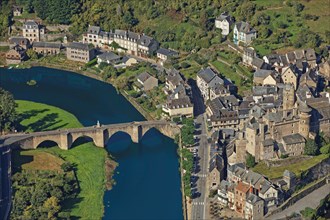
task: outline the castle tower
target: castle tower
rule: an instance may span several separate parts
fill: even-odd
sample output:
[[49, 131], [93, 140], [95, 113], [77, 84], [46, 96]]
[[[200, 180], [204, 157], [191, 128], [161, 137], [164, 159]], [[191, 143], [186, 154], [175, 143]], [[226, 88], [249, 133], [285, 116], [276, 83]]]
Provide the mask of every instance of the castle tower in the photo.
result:
[[293, 86], [288, 84], [288, 86], [287, 84], [283, 90], [283, 110], [290, 110], [294, 108], [295, 100], [295, 93], [294, 88]]
[[299, 133], [304, 137], [307, 139], [309, 135], [310, 127], [310, 120], [311, 114], [310, 116], [311, 111], [311, 107], [310, 109], [307, 104], [303, 102], [300, 102], [299, 105], [299, 118], [300, 116], [299, 125]]

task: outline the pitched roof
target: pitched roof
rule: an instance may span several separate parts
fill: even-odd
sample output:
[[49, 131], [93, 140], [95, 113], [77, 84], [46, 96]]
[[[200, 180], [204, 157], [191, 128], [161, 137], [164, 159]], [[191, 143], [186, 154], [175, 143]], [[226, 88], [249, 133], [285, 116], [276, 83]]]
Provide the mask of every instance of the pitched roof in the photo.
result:
[[70, 48], [82, 50], [88, 50], [92, 49], [92, 46], [88, 44], [79, 42], [72, 42], [66, 47]]
[[272, 74], [273, 71], [272, 70], [268, 70], [260, 69], [254, 72], [254, 78], [260, 78], [264, 79], [271, 74]]
[[246, 202], [251, 203], [249, 204], [254, 204], [260, 201], [261, 201], [263, 200], [259, 197], [251, 193], [249, 193], [249, 195], [247, 197]]
[[296, 176], [294, 173], [288, 170], [285, 170], [283, 173], [283, 177], [289, 177], [291, 180], [291, 178], [295, 178]]
[[38, 27], [38, 24], [33, 20], [29, 20], [25, 22], [24, 25], [27, 26], [31, 26], [36, 27], [34, 26]]
[[171, 99], [167, 101], [166, 106], [167, 107], [171, 109], [175, 109], [191, 107], [193, 106], [188, 96], [186, 96], [176, 99]]
[[144, 46], [148, 47], [152, 45], [155, 41], [153, 38], [144, 34], [138, 39], [138, 44]]
[[314, 49], [308, 48], [306, 51], [306, 55], [305, 53], [307, 61], [311, 61], [316, 60], [316, 55]]
[[144, 72], [140, 74], [137, 76], [137, 80], [138, 79], [142, 82], [144, 82], [151, 77], [152, 77], [148, 72]]
[[263, 69], [265, 64], [264, 60], [257, 57], [256, 57], [252, 60], [252, 64], [251, 62], [252, 66], [253, 66], [259, 69]]
[[62, 45], [61, 43], [49, 42], [34, 42], [32, 46], [32, 47], [36, 48], [34, 47], [47, 48], [52, 48], [59, 49], [63, 46]]
[[297, 60], [301, 59], [305, 59], [305, 51], [301, 49], [299, 50], [294, 51], [295, 56]]
[[222, 21], [227, 20], [225, 21], [231, 22], [231, 18], [229, 14], [227, 13], [229, 12], [223, 12], [221, 15], [216, 18], [216, 20]]
[[98, 26], [89, 26], [88, 29], [88, 33], [95, 34], [99, 34], [101, 30], [102, 29]]
[[305, 138], [301, 135], [298, 133], [296, 134], [288, 135], [283, 137], [283, 139], [284, 143], [289, 144], [305, 143]]
[[16, 44], [21, 45], [21, 44], [25, 45], [29, 44], [29, 40], [27, 38], [19, 36], [15, 37], [11, 37], [9, 40], [9, 43], [12, 44]]
[[121, 57], [116, 54], [112, 52], [105, 52], [97, 56], [99, 58], [103, 60], [110, 61], [121, 59], [119, 58]]
[[210, 163], [209, 171], [210, 173], [213, 169], [217, 169], [220, 173], [224, 167], [224, 162], [222, 157], [218, 154], [213, 154], [215, 155], [211, 158]]
[[197, 75], [207, 83], [209, 83], [216, 75], [214, 71], [209, 67], [205, 68], [204, 70], [204, 68], [199, 71]]
[[178, 52], [177, 52], [173, 50], [163, 48], [159, 48], [157, 51], [157, 53], [167, 56], [174, 56], [178, 55]]
[[249, 185], [242, 182], [239, 182], [237, 186], [236, 185], [236, 190], [246, 193], [249, 191], [250, 187]]
[[240, 32], [242, 32], [246, 34], [252, 33], [256, 32], [256, 30], [250, 26], [251, 25], [247, 22], [242, 21], [237, 23], [236, 24], [237, 30]]

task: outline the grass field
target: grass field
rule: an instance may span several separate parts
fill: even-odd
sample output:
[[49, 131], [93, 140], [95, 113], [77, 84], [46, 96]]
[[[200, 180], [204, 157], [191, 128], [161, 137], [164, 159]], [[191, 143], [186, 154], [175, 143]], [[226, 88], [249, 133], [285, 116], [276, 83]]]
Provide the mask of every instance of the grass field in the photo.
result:
[[[98, 148], [91, 143], [84, 143], [73, 148], [67, 151], [62, 150], [57, 147], [43, 148], [41, 147], [35, 150], [23, 151], [19, 152], [20, 155], [18, 164], [13, 164], [13, 167], [21, 166], [24, 169], [58, 169], [63, 160], [68, 161], [75, 165], [77, 169], [77, 178], [79, 182], [80, 190], [77, 198], [71, 199], [64, 202], [63, 207], [70, 212], [72, 216], [84, 219], [101, 219], [103, 215], [103, 197], [105, 186], [105, 171], [104, 166], [107, 153], [104, 149]], [[18, 112], [24, 119], [21, 124], [29, 129], [29, 131], [46, 130], [53, 129], [59, 127], [65, 128], [80, 127], [82, 126], [75, 116], [65, 111], [55, 107], [39, 103], [18, 100]], [[51, 124], [48, 118], [55, 118]], [[48, 115], [54, 115], [51, 117]]]
[[63, 128], [73, 128], [82, 126], [76, 117], [70, 113], [56, 107], [34, 102], [29, 101], [17, 100], [16, 102], [18, 106], [17, 110], [22, 121], [19, 123], [23, 126], [23, 130], [28, 132], [39, 131], [53, 130]]
[[284, 170], [288, 170], [294, 173], [299, 177], [301, 173], [307, 170], [315, 165], [319, 163], [323, 160], [329, 157], [329, 155], [326, 155], [322, 154], [306, 160], [304, 160], [287, 166], [271, 167], [267, 167], [266, 163], [261, 162], [254, 167], [253, 170], [254, 171], [258, 173], [262, 174], [266, 176], [270, 179], [274, 179], [282, 177]]

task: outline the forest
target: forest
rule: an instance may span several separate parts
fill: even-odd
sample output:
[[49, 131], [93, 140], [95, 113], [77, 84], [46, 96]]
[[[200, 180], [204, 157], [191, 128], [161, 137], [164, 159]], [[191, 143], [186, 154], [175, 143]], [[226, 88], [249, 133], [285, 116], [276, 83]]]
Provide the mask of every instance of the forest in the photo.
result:
[[253, 43], [257, 50], [262, 55], [277, 49], [291, 47], [295, 48], [310, 47], [318, 47], [323, 43], [330, 44], [330, 28], [326, 25], [329, 20], [329, 12], [320, 6], [328, 0], [313, 1], [305, 0], [272, 1], [246, 0], [170, 0], [92, 0], [86, 1], [80, 0], [2, 0], [0, 26], [0, 35], [6, 35], [6, 28], [10, 23], [10, 5], [16, 4], [24, 6], [24, 10], [35, 14], [47, 23], [62, 24], [71, 24], [70, 31], [76, 39], [87, 29], [88, 25], [100, 25], [105, 32], [114, 29], [128, 29], [139, 32], [143, 32], [156, 38], [163, 46], [188, 52], [194, 49], [208, 48], [213, 44], [222, 43], [220, 31], [214, 29], [214, 20], [221, 13], [227, 11], [238, 21], [248, 21], [258, 30], [258, 39]]

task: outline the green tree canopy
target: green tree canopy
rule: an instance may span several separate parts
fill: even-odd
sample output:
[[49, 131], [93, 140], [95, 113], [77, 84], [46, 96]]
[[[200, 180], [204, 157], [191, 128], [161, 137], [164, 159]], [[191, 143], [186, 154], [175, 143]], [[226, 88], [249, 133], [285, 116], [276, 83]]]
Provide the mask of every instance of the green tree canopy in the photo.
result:
[[16, 104], [12, 94], [5, 90], [1, 88], [0, 89], [0, 132], [2, 133], [6, 131], [8, 131], [14, 128], [16, 121], [17, 123], [18, 116], [16, 110], [17, 104]]
[[248, 168], [252, 168], [256, 165], [255, 161], [255, 157], [251, 155], [251, 154], [247, 152], [246, 159], [246, 165]]
[[311, 139], [307, 139], [307, 141], [305, 145], [304, 152], [307, 155], [312, 155], [312, 156], [316, 155], [318, 151], [318, 147], [315, 141]]

